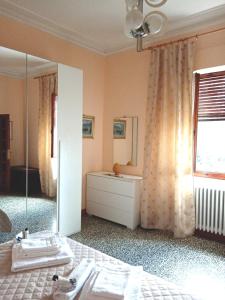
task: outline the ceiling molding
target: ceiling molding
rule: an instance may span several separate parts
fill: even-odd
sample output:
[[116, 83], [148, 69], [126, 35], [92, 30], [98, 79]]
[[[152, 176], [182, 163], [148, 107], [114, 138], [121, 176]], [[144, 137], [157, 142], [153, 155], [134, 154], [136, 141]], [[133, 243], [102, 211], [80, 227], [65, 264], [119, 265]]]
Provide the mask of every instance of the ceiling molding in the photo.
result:
[[21, 72], [13, 70], [11, 70], [8, 68], [2, 68], [1, 66], [0, 71], [0, 75], [8, 77], [15, 79], [25, 79], [25, 74], [22, 74]]
[[[90, 50], [102, 55], [109, 55], [126, 50], [135, 48], [136, 45], [135, 41], [127, 40], [127, 42], [112, 48], [103, 49], [97, 45], [94, 40], [87, 39], [86, 37], [76, 32], [59, 25], [52, 21], [19, 6], [9, 0], [0, 0], [0, 15], [2, 15], [11, 18], [49, 33], [79, 46]], [[185, 34], [186, 35], [194, 33], [197, 33], [210, 26], [217, 26], [225, 25], [225, 5], [220, 5], [220, 6], [197, 13], [184, 18], [180, 21], [168, 24], [168, 29], [165, 33], [160, 35], [155, 38], [150, 37], [145, 39], [145, 44], [150, 44], [159, 42], [171, 38]]]
[[17, 21], [21, 22], [34, 27], [41, 30], [49, 33], [59, 38], [63, 39], [83, 48], [86, 48], [99, 54], [104, 55], [104, 51], [94, 44], [94, 41], [88, 39], [84, 36], [75, 31], [63, 27], [54, 22], [39, 15], [14, 3], [9, 0], [0, 0], [0, 15], [2, 15], [16, 20]]
[[[57, 72], [57, 64], [52, 62], [47, 62], [47, 63], [33, 67], [29, 68], [29, 65], [27, 71], [28, 77], [39, 76], [47, 74], [45, 73], [53, 72]], [[12, 68], [14, 67], [0, 67], [0, 75], [6, 76], [9, 77], [16, 79], [25, 79], [26, 77], [26, 73], [25, 68], [23, 68], [16, 70]]]
[[28, 66], [28, 77], [37, 76], [45, 75], [46, 73], [53, 72], [57, 72], [57, 68], [58, 64], [53, 62], [47, 62], [47, 63], [34, 67], [33, 66], [30, 70]]

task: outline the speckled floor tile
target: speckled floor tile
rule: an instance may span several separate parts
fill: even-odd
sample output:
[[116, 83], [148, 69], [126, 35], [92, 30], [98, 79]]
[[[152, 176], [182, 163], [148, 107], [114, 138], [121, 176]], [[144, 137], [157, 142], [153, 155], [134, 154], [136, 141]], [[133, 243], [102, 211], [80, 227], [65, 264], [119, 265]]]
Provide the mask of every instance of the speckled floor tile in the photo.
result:
[[225, 245], [195, 237], [183, 239], [175, 239], [170, 232], [155, 230], [146, 230], [139, 228], [133, 231], [128, 229], [123, 226], [92, 216], [84, 216], [82, 222], [82, 231], [72, 236], [72, 238], [80, 242], [121, 260], [133, 265], [143, 265], [145, 271], [153, 274], [175, 283], [199, 295], [204, 299], [211, 300], [225, 299]]
[[20, 231], [28, 227], [30, 232], [35, 232], [45, 230], [50, 230], [56, 227], [56, 202], [51, 200], [45, 199], [43, 198], [29, 197], [27, 203], [27, 208], [28, 214], [26, 218], [26, 198], [19, 196], [0, 196], [0, 208], [7, 213], [12, 223], [13, 228], [11, 233], [4, 233], [0, 232], [0, 243], [2, 243], [13, 238]]

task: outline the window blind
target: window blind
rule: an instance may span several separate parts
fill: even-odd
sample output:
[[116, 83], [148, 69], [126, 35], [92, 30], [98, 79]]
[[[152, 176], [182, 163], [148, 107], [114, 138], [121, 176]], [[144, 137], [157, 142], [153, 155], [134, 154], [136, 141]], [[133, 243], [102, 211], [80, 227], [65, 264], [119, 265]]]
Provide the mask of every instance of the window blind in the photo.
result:
[[198, 97], [198, 121], [214, 121], [225, 120], [225, 71], [221, 72], [202, 74], [199, 75], [199, 83], [198, 88], [199, 86]]

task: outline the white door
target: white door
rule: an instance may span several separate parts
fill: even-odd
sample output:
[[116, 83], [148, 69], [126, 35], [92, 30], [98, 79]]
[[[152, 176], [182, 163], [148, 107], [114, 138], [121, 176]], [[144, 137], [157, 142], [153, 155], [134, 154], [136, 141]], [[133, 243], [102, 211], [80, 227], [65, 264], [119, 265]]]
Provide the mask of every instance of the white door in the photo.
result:
[[64, 65], [58, 63], [58, 99], [57, 103], [58, 119], [58, 156], [59, 161], [58, 166], [58, 228], [59, 232], [67, 236], [72, 234], [81, 230], [81, 198], [82, 176], [82, 118], [83, 96], [83, 72], [78, 69]]

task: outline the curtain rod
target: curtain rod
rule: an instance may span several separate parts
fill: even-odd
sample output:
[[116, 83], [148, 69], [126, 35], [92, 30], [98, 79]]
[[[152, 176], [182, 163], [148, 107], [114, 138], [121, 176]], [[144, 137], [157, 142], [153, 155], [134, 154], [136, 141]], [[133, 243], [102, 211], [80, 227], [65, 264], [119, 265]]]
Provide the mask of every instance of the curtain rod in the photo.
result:
[[51, 73], [43, 75], [38, 76], [33, 78], [34, 79], [38, 79], [43, 77], [52, 76], [50, 75], [55, 75], [58, 73], [56, 72], [52, 73]]
[[220, 28], [213, 30], [201, 33], [194, 35], [181, 39], [174, 40], [169, 42], [162, 43], [154, 46], [150, 46], [146, 48], [142, 49], [145, 51], [150, 50], [156, 48], [160, 48], [158, 47], [164, 46], [178, 42], [183, 41], [185, 41], [192, 38], [196, 38], [197, 39], [198, 37], [206, 35], [220, 31], [221, 31], [225, 30], [225, 27], [221, 27], [223, 28]]

